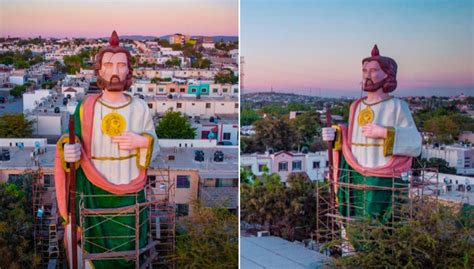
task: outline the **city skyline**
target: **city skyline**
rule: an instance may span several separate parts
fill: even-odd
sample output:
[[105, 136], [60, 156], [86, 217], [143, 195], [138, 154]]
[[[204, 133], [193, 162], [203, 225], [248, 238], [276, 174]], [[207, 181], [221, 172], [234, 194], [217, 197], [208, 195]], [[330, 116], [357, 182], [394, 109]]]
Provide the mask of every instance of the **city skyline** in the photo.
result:
[[[230, 0], [219, 1], [215, 0], [185, 1], [153, 1], [149, 0], [133, 1], [129, 0], [109, 1], [56, 1], [31, 0], [17, 1], [6, 0], [1, 2], [0, 18], [0, 37], [54, 37], [58, 38], [69, 37], [100, 38], [109, 36], [112, 30], [116, 30], [119, 35], [129, 35], [162, 36], [177, 33], [208, 36], [218, 35], [227, 36], [238, 36], [238, 1]], [[128, 19], [116, 20], [113, 24], [106, 22], [117, 18], [126, 18]], [[25, 23], [25, 18], [36, 23]]]
[[356, 3], [349, 1], [305, 1], [301, 0], [297, 3], [286, 1], [255, 1], [241, 0], [241, 54], [245, 59], [244, 92], [267, 91], [272, 87], [276, 91], [318, 91], [339, 91], [360, 94], [361, 68], [361, 60], [369, 55], [374, 44], [378, 45], [381, 55], [395, 58], [399, 67], [397, 77], [399, 86], [395, 94], [406, 92], [417, 95], [416, 91], [433, 93], [429, 95], [452, 95], [449, 91], [462, 92], [473, 95], [474, 80], [473, 26], [472, 22], [474, 6], [471, 1], [437, 2], [389, 1], [385, 2], [369, 1], [360, 1]]

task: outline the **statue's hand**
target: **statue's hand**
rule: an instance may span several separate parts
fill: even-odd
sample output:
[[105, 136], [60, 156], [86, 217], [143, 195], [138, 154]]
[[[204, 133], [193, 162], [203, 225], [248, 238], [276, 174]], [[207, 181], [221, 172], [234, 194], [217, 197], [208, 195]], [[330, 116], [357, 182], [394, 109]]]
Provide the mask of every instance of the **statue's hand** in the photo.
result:
[[361, 127], [363, 135], [369, 138], [380, 139], [385, 139], [387, 136], [387, 129], [385, 128], [372, 123], [368, 124], [367, 124]]
[[67, 162], [76, 162], [80, 160], [81, 156], [80, 144], [79, 143], [71, 144], [68, 143], [64, 144], [64, 160]]
[[331, 127], [324, 127], [326, 128], [322, 128], [322, 137], [323, 141], [333, 141], [335, 138], [336, 129]]
[[148, 145], [148, 139], [145, 137], [140, 135], [133, 132], [123, 132], [120, 136], [115, 136], [112, 138], [112, 142], [117, 143], [119, 144], [119, 148], [122, 150], [129, 150], [141, 148], [146, 148]]

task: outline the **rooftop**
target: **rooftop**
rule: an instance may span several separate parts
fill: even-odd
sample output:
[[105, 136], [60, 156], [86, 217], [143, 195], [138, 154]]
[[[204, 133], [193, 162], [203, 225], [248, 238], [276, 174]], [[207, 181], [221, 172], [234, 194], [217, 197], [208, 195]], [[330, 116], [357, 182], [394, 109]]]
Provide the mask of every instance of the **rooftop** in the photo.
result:
[[241, 252], [240, 267], [248, 269], [273, 268], [290, 268], [295, 269], [302, 268], [321, 268], [331, 259], [315, 251], [313, 251], [295, 243], [290, 242], [281, 238], [272, 236], [268, 236], [266, 237], [240, 237]]

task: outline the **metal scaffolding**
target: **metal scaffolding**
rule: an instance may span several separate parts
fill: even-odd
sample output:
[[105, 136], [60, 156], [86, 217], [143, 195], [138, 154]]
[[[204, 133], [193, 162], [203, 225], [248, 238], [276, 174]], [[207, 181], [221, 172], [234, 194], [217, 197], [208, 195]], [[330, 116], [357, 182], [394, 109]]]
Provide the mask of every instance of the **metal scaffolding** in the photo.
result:
[[[419, 169], [413, 169], [409, 172], [405, 173], [400, 177], [386, 178], [391, 181], [391, 186], [384, 187], [371, 185], [366, 183], [367, 177], [363, 177], [363, 180], [357, 184], [353, 184], [350, 178], [345, 182], [335, 182], [329, 181], [321, 182], [318, 186], [316, 196], [316, 227], [315, 240], [320, 247], [324, 246], [330, 243], [340, 242], [335, 246], [326, 250], [326, 254], [331, 255], [340, 253], [342, 246], [350, 246], [346, 231], [353, 221], [358, 220], [376, 218], [366, 211], [365, 203], [367, 191], [383, 191], [387, 192], [391, 195], [390, 208], [384, 217], [385, 222], [377, 222], [388, 230], [394, 222], [406, 221], [412, 218], [414, 207], [414, 202], [418, 201], [422, 203], [427, 200], [438, 199], [439, 192], [438, 179], [438, 171], [434, 168], [421, 168]], [[340, 175], [344, 172], [345, 175], [349, 175], [353, 170], [338, 169], [336, 174]], [[362, 201], [362, 205], [356, 205], [355, 200]], [[345, 199], [338, 199], [338, 193]], [[359, 214], [352, 214], [355, 210]], [[380, 202], [382, 207], [385, 202]], [[349, 252], [354, 250], [350, 247]], [[364, 238], [360, 241], [368, 239]]]
[[[85, 198], [105, 198], [109, 195], [88, 195], [80, 194], [79, 205], [79, 214], [80, 218], [79, 225], [81, 227], [80, 236], [80, 245], [82, 253], [82, 259], [80, 261], [84, 269], [86, 260], [94, 261], [103, 260], [123, 259], [135, 262], [135, 268], [175, 268], [175, 207], [173, 201], [170, 197], [174, 198], [174, 186], [169, 177], [169, 169], [158, 169], [158, 174], [149, 176], [145, 188], [146, 202], [139, 202], [138, 194], [122, 195], [124, 197], [135, 197], [135, 204], [117, 208], [87, 208], [85, 205]], [[90, 236], [86, 232], [106, 222], [112, 222], [122, 226], [133, 231], [129, 236], [122, 235]], [[118, 246], [108, 247], [97, 243], [98, 240], [106, 240], [109, 239], [118, 239], [122, 240]], [[146, 242], [145, 246], [140, 246], [140, 229], [147, 224]], [[134, 217], [135, 220], [133, 225], [125, 225], [116, 220], [122, 217]], [[96, 246], [104, 251], [97, 253], [86, 253], [86, 244]], [[123, 246], [129, 244], [135, 245], [133, 250], [118, 250]], [[95, 218], [99, 222], [89, 225], [88, 219]], [[145, 221], [139, 217], [144, 213], [146, 217]]]
[[62, 248], [60, 237], [62, 239], [63, 229], [58, 221], [57, 206], [54, 187], [54, 180], [52, 179], [52, 175], [47, 175], [51, 178], [47, 185], [45, 182], [45, 176], [41, 168], [38, 168], [38, 171], [27, 172], [32, 175], [32, 208], [34, 219], [34, 247], [36, 260], [35, 260], [34, 264], [36, 268], [61, 268], [64, 264], [64, 256], [59, 248]]

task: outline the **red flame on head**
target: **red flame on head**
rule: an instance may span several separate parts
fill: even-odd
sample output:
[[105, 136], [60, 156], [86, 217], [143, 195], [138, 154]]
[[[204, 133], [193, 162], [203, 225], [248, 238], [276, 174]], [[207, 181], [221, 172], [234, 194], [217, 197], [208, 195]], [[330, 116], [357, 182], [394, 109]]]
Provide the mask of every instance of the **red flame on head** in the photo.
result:
[[380, 56], [379, 53], [379, 51], [377, 45], [375, 44], [371, 52], [371, 56], [373, 57], [376, 56]]
[[119, 38], [115, 30], [114, 30], [109, 40], [109, 44], [113, 47], [117, 47], [119, 44]]

